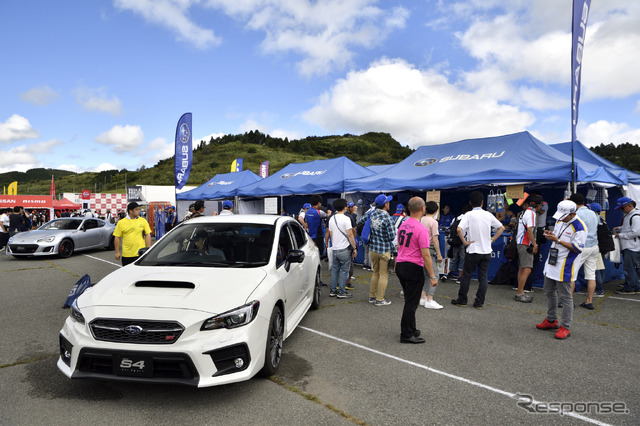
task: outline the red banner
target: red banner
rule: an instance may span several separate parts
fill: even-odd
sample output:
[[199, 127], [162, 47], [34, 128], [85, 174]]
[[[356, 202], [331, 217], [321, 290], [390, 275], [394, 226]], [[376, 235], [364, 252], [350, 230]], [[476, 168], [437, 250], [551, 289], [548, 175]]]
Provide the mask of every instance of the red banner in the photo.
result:
[[50, 195], [55, 198], [55, 188], [54, 177], [52, 174], [52, 178], [50, 191]]
[[0, 208], [12, 208], [16, 206], [23, 206], [25, 209], [30, 208], [30, 209], [37, 208], [52, 208], [52, 201], [51, 196], [44, 196], [22, 195], [0, 195]]
[[81, 195], [81, 199], [86, 200], [90, 200], [91, 196], [91, 194], [90, 190], [82, 190]]

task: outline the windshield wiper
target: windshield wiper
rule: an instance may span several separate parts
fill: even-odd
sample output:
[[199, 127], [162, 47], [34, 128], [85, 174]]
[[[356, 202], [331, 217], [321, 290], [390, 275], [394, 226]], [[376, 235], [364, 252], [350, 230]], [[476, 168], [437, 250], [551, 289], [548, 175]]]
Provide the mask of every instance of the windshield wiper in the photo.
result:
[[229, 266], [238, 268], [249, 267], [253, 267], [264, 266], [268, 264], [268, 262], [266, 261], [257, 261], [253, 262], [234, 262], [234, 263], [229, 265]]
[[230, 266], [229, 264], [224, 262], [208, 261], [193, 261], [189, 262], [185, 261], [170, 261], [166, 262], [157, 262], [149, 266], [215, 266], [226, 267]]

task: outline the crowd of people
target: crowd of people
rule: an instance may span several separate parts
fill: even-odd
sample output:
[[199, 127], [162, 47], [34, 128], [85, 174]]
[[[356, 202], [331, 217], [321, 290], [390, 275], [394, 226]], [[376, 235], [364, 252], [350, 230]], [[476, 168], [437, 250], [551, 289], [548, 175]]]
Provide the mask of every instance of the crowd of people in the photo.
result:
[[[450, 278], [457, 273], [458, 295], [450, 304], [460, 307], [467, 306], [471, 276], [477, 272], [478, 288], [473, 303], [475, 309], [484, 309], [488, 285], [488, 272], [493, 243], [508, 229], [512, 234], [515, 255], [509, 262], [516, 265], [513, 275], [515, 302], [532, 303], [532, 272], [541, 262], [544, 276], [543, 292], [547, 301], [547, 316], [536, 328], [556, 330], [555, 337], [562, 340], [569, 336], [574, 307], [573, 296], [579, 270], [584, 269], [586, 301], [579, 305], [586, 309], [594, 309], [593, 298], [603, 296], [604, 272], [603, 256], [613, 249], [613, 237], [619, 240], [624, 265], [625, 281], [616, 294], [640, 294], [640, 218], [633, 220], [640, 212], [635, 207], [635, 202], [627, 197], [618, 198], [616, 208], [624, 213], [622, 224], [611, 232], [599, 213], [603, 210], [598, 203], [585, 204], [585, 196], [577, 193], [559, 203], [553, 216], [547, 217], [549, 207], [540, 193], [534, 193], [524, 201], [517, 216], [509, 206], [501, 212], [492, 213], [486, 210], [482, 192], [474, 191], [458, 217], [451, 214], [450, 206], [443, 204], [437, 221], [438, 204], [414, 196], [406, 205], [398, 204], [394, 214], [389, 213], [392, 197], [380, 193], [368, 210], [358, 219], [355, 213], [356, 206], [343, 199], [334, 201], [333, 209], [322, 207], [322, 197], [316, 194], [302, 208], [297, 218], [307, 231], [323, 256], [331, 256], [331, 279], [329, 296], [345, 299], [353, 296], [349, 293], [357, 247], [356, 238], [365, 235], [364, 268], [372, 271], [369, 287], [369, 302], [376, 306], [385, 306], [391, 303], [385, 296], [390, 271], [395, 271], [400, 281], [405, 304], [401, 322], [401, 343], [420, 343], [424, 341], [415, 327], [415, 311], [420, 306], [430, 309], [443, 309], [434, 299], [439, 279], [438, 267], [443, 261], [438, 235], [443, 229], [454, 229], [447, 235]], [[549, 253], [546, 259], [541, 259], [541, 245], [549, 242]], [[600, 241], [608, 236], [612, 244]], [[558, 308], [564, 309], [559, 320]]]

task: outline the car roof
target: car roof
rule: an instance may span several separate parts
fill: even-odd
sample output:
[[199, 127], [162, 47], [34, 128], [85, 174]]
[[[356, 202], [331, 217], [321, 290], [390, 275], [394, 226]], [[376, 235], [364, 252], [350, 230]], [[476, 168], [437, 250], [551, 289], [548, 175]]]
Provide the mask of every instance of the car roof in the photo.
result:
[[287, 216], [256, 214], [245, 214], [239, 215], [235, 214], [233, 215], [200, 216], [189, 220], [185, 223], [244, 223], [265, 224], [274, 225], [279, 219], [286, 220], [291, 218]]

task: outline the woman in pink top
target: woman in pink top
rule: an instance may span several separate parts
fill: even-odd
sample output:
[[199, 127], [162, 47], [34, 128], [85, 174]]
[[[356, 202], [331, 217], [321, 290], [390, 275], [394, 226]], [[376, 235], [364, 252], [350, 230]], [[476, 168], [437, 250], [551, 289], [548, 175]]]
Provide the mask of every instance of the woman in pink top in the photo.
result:
[[405, 302], [401, 322], [401, 343], [424, 343], [424, 339], [420, 337], [420, 330], [416, 329], [415, 313], [420, 301], [420, 296], [424, 282], [424, 269], [426, 268], [430, 280], [431, 286], [435, 287], [439, 279], [435, 276], [429, 251], [430, 239], [428, 230], [419, 221], [425, 212], [425, 201], [418, 197], [409, 200], [408, 207], [411, 216], [402, 223], [398, 230], [398, 255], [396, 267], [396, 273], [402, 285], [405, 297]]

